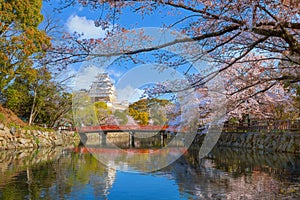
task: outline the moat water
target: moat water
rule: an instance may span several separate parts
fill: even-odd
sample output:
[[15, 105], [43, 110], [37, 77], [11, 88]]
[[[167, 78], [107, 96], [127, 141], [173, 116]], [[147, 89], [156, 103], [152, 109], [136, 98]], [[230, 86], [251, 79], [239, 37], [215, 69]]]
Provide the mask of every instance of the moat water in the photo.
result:
[[226, 148], [216, 148], [206, 157], [199, 160], [197, 148], [193, 147], [177, 160], [170, 165], [160, 170], [152, 172], [135, 171], [135, 173], [119, 171], [104, 165], [88, 152], [82, 151], [82, 147], [68, 148], [57, 147], [50, 149], [6, 151], [0, 152], [0, 199], [88, 199], [132, 200], [147, 199], [151, 200], [164, 199], [168, 200], [187, 199], [300, 199], [300, 155], [277, 153], [272, 153]]

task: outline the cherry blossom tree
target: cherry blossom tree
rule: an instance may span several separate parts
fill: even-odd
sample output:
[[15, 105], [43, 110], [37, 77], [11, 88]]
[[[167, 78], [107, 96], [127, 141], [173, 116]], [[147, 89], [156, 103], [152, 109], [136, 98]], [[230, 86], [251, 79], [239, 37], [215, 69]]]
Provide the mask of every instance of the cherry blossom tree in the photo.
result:
[[[171, 46], [177, 43], [186, 43], [192, 41], [198, 41], [204, 50], [203, 53], [208, 54], [218, 63], [223, 65], [213, 72], [217, 74], [236, 64], [243, 63], [254, 63], [261, 60], [284, 61], [289, 62], [286, 70], [295, 69], [297, 73], [284, 74], [273, 78], [279, 81], [283, 80], [291, 82], [299, 82], [299, 63], [300, 47], [299, 38], [300, 20], [299, 11], [300, 5], [297, 1], [285, 0], [264, 0], [256, 1], [242, 0], [237, 1], [203, 0], [182, 1], [168, 0], [144, 1], [133, 1], [103, 0], [99, 1], [93, 0], [65, 0], [66, 6], [79, 3], [81, 5], [104, 11], [95, 24], [105, 29], [108, 29], [108, 24], [117, 23], [119, 18], [123, 17], [122, 13], [123, 9], [128, 8], [139, 16], [152, 15], [150, 14], [174, 15], [181, 16], [174, 21], [167, 24], [162, 23], [162, 27], [166, 27], [178, 30], [190, 37], [179, 39], [159, 46], [140, 49], [136, 50], [126, 49], [115, 53], [130, 55], [156, 50], [166, 46]], [[64, 50], [64, 59], [69, 59], [88, 56], [93, 54], [90, 48], [104, 41], [94, 39], [86, 40], [81, 40], [76, 37], [68, 35], [64, 37], [71, 40], [72, 45], [62, 46]], [[108, 35], [127, 30], [119, 24]], [[249, 57], [248, 55], [254, 52], [259, 56]], [[200, 52], [194, 59], [201, 59], [202, 56]], [[53, 48], [53, 52], [62, 52]]]
[[[228, 110], [230, 116], [241, 118], [245, 113], [260, 117], [271, 117], [272, 112], [267, 112], [267, 106], [288, 104], [287, 108], [292, 109], [291, 105], [290, 96], [295, 94], [288, 94], [284, 87], [292, 85], [299, 85], [300, 79], [300, 2], [290, 0], [239, 0], [233, 1], [211, 0], [193, 0], [189, 1], [175, 0], [136, 1], [102, 0], [64, 0], [66, 6], [77, 4], [94, 9], [99, 9], [99, 19], [95, 21], [96, 25], [108, 30], [106, 39], [81, 39], [80, 34], [74, 33], [74, 35], [67, 34], [63, 35], [63, 41], [52, 47], [49, 51], [50, 59], [46, 62], [63, 63], [78, 62], [87, 58], [91, 59], [100, 57], [123, 56], [138, 62], [138, 55], [145, 52], [155, 55], [155, 61], [174, 68], [186, 64], [185, 60], [179, 59], [174, 62], [174, 57], [164, 52], [157, 52], [161, 49], [180, 44], [189, 51], [192, 56], [192, 63], [201, 60], [205, 56], [209, 56], [213, 67], [209, 73], [187, 74], [189, 84], [172, 84], [176, 85], [187, 85], [196, 88], [201, 88], [217, 76], [222, 76], [226, 81], [226, 90], [230, 105], [236, 105]], [[118, 19], [122, 18], [124, 9], [129, 9], [139, 17], [145, 17], [150, 15], [173, 16], [175, 20], [170, 20], [166, 23], [162, 23], [161, 27], [172, 29], [186, 35], [188, 37], [177, 38], [172, 41], [144, 48], [132, 48], [138, 46], [138, 42], [127, 42], [127, 46], [120, 46], [118, 41], [105, 43], [116, 34], [125, 33], [130, 31], [118, 23]], [[148, 95], [151, 91], [154, 95], [161, 93], [169, 93], [167, 83], [163, 83], [154, 88], [148, 90]], [[135, 33], [138, 35], [134, 39], [145, 42], [150, 39], [141, 33]], [[195, 41], [201, 46], [203, 51], [189, 47], [191, 41]], [[92, 50], [101, 45], [106, 50], [101, 54], [97, 54]], [[180, 91], [189, 88], [176, 88]], [[132, 40], [124, 36], [124, 40]], [[189, 66], [185, 71], [189, 72]], [[111, 24], [113, 28], [109, 30]], [[176, 91], [172, 87], [172, 92]]]

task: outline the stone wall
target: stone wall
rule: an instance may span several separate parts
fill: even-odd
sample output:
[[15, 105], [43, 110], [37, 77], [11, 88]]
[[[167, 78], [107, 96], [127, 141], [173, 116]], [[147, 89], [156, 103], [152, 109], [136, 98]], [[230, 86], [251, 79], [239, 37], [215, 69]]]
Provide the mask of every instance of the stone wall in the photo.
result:
[[220, 146], [232, 147], [243, 148], [247, 148], [266, 151], [279, 152], [300, 153], [300, 134], [292, 133], [264, 133], [266, 134], [258, 133], [222, 133], [218, 141], [217, 145]]
[[79, 144], [80, 140], [79, 135], [74, 132], [64, 131], [66, 132], [51, 132], [36, 130], [31, 130], [17, 129], [14, 127], [10, 128], [6, 127], [2, 124], [0, 124], [0, 150], [14, 149], [27, 148], [50, 147], [57, 146], [67, 146], [71, 144], [75, 144], [75, 145]]

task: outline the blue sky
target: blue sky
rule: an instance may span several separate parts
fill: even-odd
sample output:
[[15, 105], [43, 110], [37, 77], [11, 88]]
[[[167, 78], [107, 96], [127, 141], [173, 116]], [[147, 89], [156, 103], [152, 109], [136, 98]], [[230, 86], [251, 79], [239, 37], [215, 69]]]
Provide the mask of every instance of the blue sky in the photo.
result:
[[[60, 25], [64, 27], [65, 31], [73, 32], [72, 31], [82, 32], [86, 34], [86, 37], [99, 37], [103, 36], [103, 32], [101, 32], [101, 29], [94, 26], [94, 20], [100, 18], [101, 9], [96, 10], [88, 7], [84, 7], [79, 5], [71, 6], [62, 10], [59, 14], [59, 12], [53, 12], [53, 8], [61, 8], [63, 5], [59, 3], [61, 0], [50, 0], [50, 2], [43, 2], [42, 12], [45, 16], [49, 14], [59, 20]], [[128, 7], [127, 9], [124, 9], [122, 14], [120, 17], [115, 23], [127, 28], [130, 29], [133, 27], [137, 28], [142, 27], [161, 27], [163, 23], [167, 23], [178, 20], [181, 17], [177, 16], [172, 16], [155, 13], [155, 12], [151, 15], [146, 15], [142, 17], [141, 15], [131, 12]]]
[[[99, 18], [101, 11], [92, 9], [78, 5], [69, 7], [64, 9], [60, 12], [53, 12], [53, 8], [59, 8], [63, 6], [59, 4], [60, 0], [50, 0], [50, 2], [43, 2], [43, 7], [42, 12], [46, 18], [49, 14], [51, 18], [55, 18], [59, 27], [65, 32], [74, 33], [72, 32], [84, 33], [83, 38], [102, 38], [105, 36], [105, 32], [101, 28], [94, 25], [94, 20]], [[138, 66], [132, 63], [125, 63], [121, 66], [113, 66], [108, 69], [101, 66], [96, 66], [101, 64], [93, 62], [88, 62], [81, 64], [75, 64], [69, 67], [70, 73], [76, 73], [81, 70], [80, 79], [85, 81], [78, 81], [72, 85], [79, 89], [83, 88], [87, 89], [96, 74], [104, 71], [109, 73], [116, 85], [118, 85], [118, 81], [123, 76], [131, 72], [131, 69]], [[128, 29], [146, 27], [161, 27], [165, 23], [169, 24], [170, 23], [178, 20], [181, 16], [165, 15], [156, 13], [149, 15], [142, 16], [138, 14], [132, 13], [129, 9], [125, 9], [119, 19], [115, 23]], [[147, 71], [140, 70], [139, 75], [135, 74], [132, 80], [133, 82], [126, 85], [122, 84], [121, 90], [127, 87], [127, 93], [125, 96], [131, 91], [131, 96], [135, 91], [135, 98], [142, 94], [141, 88], [145, 85], [138, 86], [137, 83], [141, 80], [149, 80], [149, 78], [157, 81], [157, 77], [161, 76], [158, 71], [156, 76], [154, 73], [147, 73]], [[170, 75], [163, 74], [167, 77], [173, 77]], [[159, 34], [154, 33], [155, 36], [160, 37]], [[152, 63], [143, 63], [146, 64], [154, 64]], [[164, 10], [166, 14], [168, 10]]]

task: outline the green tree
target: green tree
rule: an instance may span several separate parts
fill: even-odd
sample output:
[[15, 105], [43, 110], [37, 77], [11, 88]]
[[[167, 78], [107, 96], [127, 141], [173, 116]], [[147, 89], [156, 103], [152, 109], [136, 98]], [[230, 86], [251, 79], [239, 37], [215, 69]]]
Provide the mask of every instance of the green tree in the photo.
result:
[[[34, 83], [35, 83], [38, 78], [38, 71], [34, 69], [30, 68], [27, 70], [19, 76], [15, 78], [14, 82], [10, 85], [7, 88], [4, 92], [5, 102], [5, 106], [10, 109], [14, 112], [20, 117], [28, 121], [30, 117], [31, 113], [32, 105], [37, 103], [36, 102], [36, 88], [37, 88]], [[34, 97], [35, 95], [35, 100], [31, 97]]]
[[77, 91], [73, 93], [72, 104], [73, 102], [72, 108], [73, 106], [73, 115], [76, 128], [77, 127], [87, 126], [92, 125], [98, 125], [98, 121], [96, 115], [94, 103], [91, 102], [91, 99], [86, 91]]
[[152, 119], [153, 123], [153, 125], [164, 125], [167, 121], [167, 117], [165, 112], [157, 106], [150, 109], [150, 118]]
[[42, 0], [0, 0], [0, 92], [14, 79], [29, 70], [30, 70], [33, 64], [33, 59], [41, 58], [45, 52], [45, 51], [50, 45], [50, 39], [45, 32], [38, 29], [38, 25], [42, 22], [43, 18], [42, 14], [40, 13], [42, 5]]
[[121, 111], [117, 110], [114, 112], [114, 116], [118, 119], [120, 125], [124, 125], [127, 124], [128, 120], [127, 115], [125, 111]]
[[28, 121], [29, 125], [34, 122], [40, 124], [46, 124], [51, 127], [65, 114], [70, 111], [71, 107], [71, 94], [63, 91], [65, 90], [52, 80], [52, 76], [50, 72], [45, 68], [36, 69], [30, 68], [25, 72], [16, 77], [13, 83], [8, 86], [4, 92], [5, 102], [5, 106], [9, 108], [24, 120]]
[[106, 124], [107, 121], [109, 117], [112, 113], [112, 111], [110, 110], [105, 102], [95, 102], [94, 104], [96, 112], [96, 115], [99, 122], [99, 124]]
[[151, 98], [153, 99], [142, 99], [129, 105], [129, 115], [130, 115], [137, 121], [142, 125], [146, 125], [150, 123], [150, 119], [154, 125], [164, 125], [167, 121], [167, 117], [166, 113], [164, 113], [162, 108], [166, 106], [171, 104], [171, 102], [167, 100], [163, 99]]
[[31, 84], [28, 85], [28, 89], [32, 94], [32, 101], [30, 113], [29, 118], [29, 125], [32, 123], [41, 111], [44, 106], [45, 108], [46, 101], [56, 92], [54, 84], [50, 81], [51, 79], [51, 75], [49, 71], [45, 68], [44, 68], [37, 70], [37, 75]]
[[[46, 124], [50, 127], [56, 127], [61, 125], [62, 126], [67, 125], [64, 123], [67, 123], [71, 125], [74, 125], [72, 113], [71, 111], [72, 107], [72, 95], [69, 93], [64, 91], [64, 89], [56, 86], [54, 85], [50, 85], [52, 88], [52, 92], [51, 96], [48, 96], [46, 100], [44, 105], [37, 116], [35, 122], [40, 123]], [[50, 90], [51, 92], [51, 87]]]
[[140, 112], [138, 116], [140, 126], [141, 125], [148, 125], [149, 123], [149, 114], [146, 112]]

